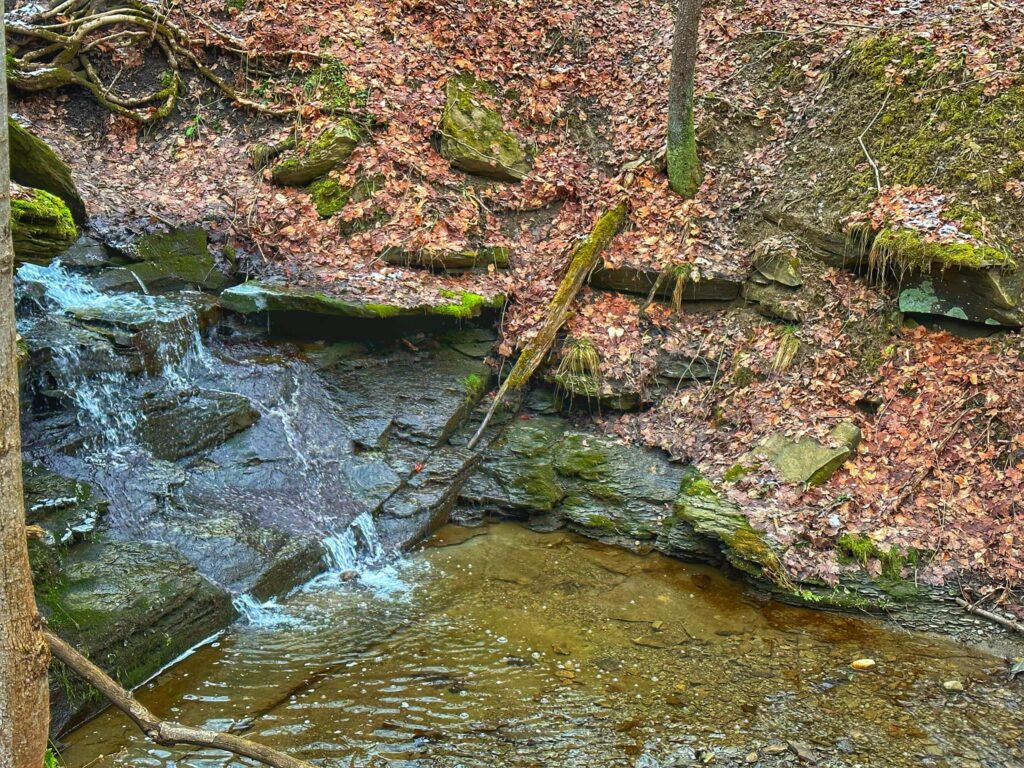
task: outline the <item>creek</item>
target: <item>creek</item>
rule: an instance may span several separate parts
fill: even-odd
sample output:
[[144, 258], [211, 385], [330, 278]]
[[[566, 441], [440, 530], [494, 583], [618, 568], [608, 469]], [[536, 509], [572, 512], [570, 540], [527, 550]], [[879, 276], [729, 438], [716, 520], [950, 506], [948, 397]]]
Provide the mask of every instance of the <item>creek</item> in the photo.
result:
[[[28, 346], [24, 433], [30, 522], [42, 524], [48, 539], [32, 547], [38, 599], [52, 626], [122, 678], [157, 715], [244, 734], [325, 766], [630, 766], [822, 764], [832, 766], [1024, 766], [1024, 691], [1007, 681], [1003, 659], [947, 640], [862, 618], [781, 605], [710, 567], [594, 541], [563, 529], [603, 531], [614, 543], [629, 544], [621, 520], [632, 519], [641, 533], [661, 520], [686, 475], [665, 459], [576, 432], [549, 408], [512, 421], [504, 458], [480, 469], [458, 440], [489, 372], [482, 361], [495, 337], [488, 329], [464, 328], [396, 343], [388, 340], [296, 342], [223, 317], [200, 293], [163, 296], [101, 293], [57, 263], [18, 271], [19, 329]], [[117, 712], [97, 713], [99, 703], [59, 676], [51, 687], [58, 726], [80, 725], [61, 736], [68, 768], [242, 766], [222, 753], [154, 748]], [[720, 553], [690, 530], [677, 528], [662, 551], [720, 560]], [[446, 526], [407, 556], [453, 508], [470, 527]], [[494, 519], [496, 510], [526, 520], [537, 530]], [[859, 672], [850, 663], [867, 657], [875, 666]], [[551, 444], [558, 452], [550, 463], [538, 447]], [[103, 500], [86, 502], [85, 486]]]

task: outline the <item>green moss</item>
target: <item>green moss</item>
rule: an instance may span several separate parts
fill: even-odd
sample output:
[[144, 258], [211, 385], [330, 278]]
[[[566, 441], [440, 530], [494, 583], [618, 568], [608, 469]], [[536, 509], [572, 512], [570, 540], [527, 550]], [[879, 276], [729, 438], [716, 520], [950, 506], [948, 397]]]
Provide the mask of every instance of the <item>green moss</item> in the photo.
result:
[[490, 300], [481, 295], [467, 291], [456, 291], [444, 289], [440, 292], [443, 297], [458, 299], [458, 301], [439, 305], [432, 308], [434, 314], [464, 319], [468, 319], [478, 317], [484, 309], [500, 308], [504, 303], [505, 297], [500, 293]]
[[367, 89], [353, 90], [348, 82], [348, 67], [341, 61], [332, 57], [325, 57], [319, 68], [309, 75], [303, 85], [304, 94], [309, 98], [318, 100], [325, 111], [337, 113], [348, 112], [366, 108], [368, 100]]
[[617, 526], [614, 520], [606, 516], [597, 514], [592, 514], [587, 517], [586, 523], [587, 527], [602, 530], [614, 534], [617, 530]]
[[342, 118], [334, 124], [325, 129], [314, 141], [302, 143], [294, 153], [278, 162], [272, 168], [271, 173], [274, 183], [291, 186], [304, 186], [333, 170], [342, 166], [348, 159], [363, 137], [362, 131], [356, 123], [348, 118]]
[[[1008, 242], [1019, 239], [1021, 228], [1016, 202], [1002, 191], [1007, 181], [1024, 178], [1024, 88], [1019, 83], [990, 95], [988, 82], [975, 82], [976, 76], [964, 66], [951, 66], [948, 59], [940, 63], [932, 41], [892, 35], [864, 39], [853, 46], [833, 85], [844, 115], [859, 112], [872, 116], [885, 100], [885, 106], [866, 140], [871, 155], [883, 170], [886, 185], [934, 186], [971, 202], [977, 213], [993, 225], [997, 235]], [[841, 134], [831, 140], [847, 168], [856, 169], [852, 174], [836, 174], [836, 185], [831, 194], [846, 203], [846, 213], [865, 207], [875, 193], [874, 171], [864, 162], [864, 153], [855, 139], [860, 129], [840, 125]], [[975, 262], [977, 255], [961, 254], [969, 262]]]
[[342, 210], [347, 203], [350, 195], [350, 190], [344, 187], [331, 177], [326, 177], [312, 183], [308, 188], [311, 200], [320, 218], [329, 218]]
[[844, 533], [836, 542], [836, 547], [841, 556], [850, 561], [854, 561], [864, 565], [872, 558], [878, 556], [878, 549], [874, 542], [866, 536], [859, 534]]
[[599, 480], [608, 474], [610, 457], [607, 451], [597, 444], [596, 438], [578, 434], [570, 434], [560, 441], [555, 451], [554, 465], [557, 472], [567, 477], [578, 477], [592, 481]]
[[450, 78], [446, 86], [446, 106], [440, 124], [442, 154], [457, 167], [467, 172], [513, 181], [522, 179], [530, 169], [529, 156], [516, 136], [505, 130], [501, 114], [484, 103], [499, 97], [493, 87], [467, 72]]
[[976, 269], [991, 267], [1014, 269], [1016, 264], [1009, 254], [998, 248], [978, 242], [966, 242], [946, 243], [926, 241], [918, 231], [905, 228], [884, 228], [876, 235], [871, 250], [872, 267], [878, 273], [886, 272], [891, 264], [901, 271], [916, 270], [927, 272], [936, 267], [942, 270], [951, 268]]
[[60, 198], [46, 191], [37, 189], [28, 189], [11, 196], [11, 228], [15, 256], [18, 261], [46, 262], [66, 249], [77, 239], [78, 233], [70, 209]]
[[691, 470], [684, 479], [681, 484], [680, 493], [682, 496], [707, 498], [718, 498], [719, 494], [714, 484], [695, 470]]
[[488, 382], [486, 378], [478, 374], [470, 374], [463, 380], [463, 389], [465, 393], [467, 401], [474, 402], [486, 393], [488, 386]]
[[748, 468], [738, 462], [729, 468], [723, 475], [723, 480], [728, 483], [736, 482], [748, 474], [749, 472]]

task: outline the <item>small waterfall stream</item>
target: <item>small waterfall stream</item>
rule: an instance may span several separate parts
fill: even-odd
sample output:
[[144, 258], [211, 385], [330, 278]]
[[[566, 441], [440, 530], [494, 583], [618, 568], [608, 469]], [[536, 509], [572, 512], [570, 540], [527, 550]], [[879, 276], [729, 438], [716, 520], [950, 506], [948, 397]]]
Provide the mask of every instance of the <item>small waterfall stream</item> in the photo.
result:
[[[130, 293], [106, 294], [95, 289], [84, 276], [54, 261], [48, 266], [22, 265], [17, 272], [16, 295], [20, 307], [18, 328], [34, 353], [45, 355], [47, 386], [34, 393], [69, 404], [83, 439], [73, 459], [58, 457], [58, 462], [78, 462], [91, 468], [92, 478], [115, 503], [114, 510], [122, 523], [146, 517], [141, 505], [172, 497], [190, 473], [157, 458], [139, 436], [147, 419], [146, 403], [179, 399], [187, 402], [199, 391], [246, 397], [260, 416], [262, 428], [272, 433], [263, 437], [245, 462], [280, 466], [290, 479], [286, 504], [318, 531], [327, 571], [313, 582], [318, 589], [355, 581], [388, 593], [404, 591], [395, 558], [385, 552], [372, 515], [364, 512], [339, 525], [338, 504], [346, 496], [339, 484], [339, 447], [310, 426], [319, 419], [315, 407], [324, 395], [292, 364], [250, 366], [212, 351], [204, 340], [201, 318], [187, 296], [153, 296]], [[262, 602], [247, 591], [234, 590], [233, 604], [245, 623], [260, 628], [298, 623], [274, 598]], [[236, 508], [246, 495], [242, 489], [225, 495], [224, 504]], [[274, 500], [264, 493], [249, 502], [258, 509]], [[274, 448], [270, 457], [257, 453], [266, 443]]]

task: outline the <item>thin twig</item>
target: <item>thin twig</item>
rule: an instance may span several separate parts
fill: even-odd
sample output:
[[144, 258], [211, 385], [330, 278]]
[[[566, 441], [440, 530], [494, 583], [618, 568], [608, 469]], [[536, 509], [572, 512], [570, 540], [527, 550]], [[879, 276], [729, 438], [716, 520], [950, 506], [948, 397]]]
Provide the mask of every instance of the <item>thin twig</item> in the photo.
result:
[[881, 192], [882, 186], [881, 176], [879, 167], [868, 151], [866, 144], [864, 140], [866, 136], [885, 110], [890, 99], [892, 91], [888, 91], [882, 104], [878, 111], [858, 138], [858, 141], [867, 159], [874, 171], [877, 191]]

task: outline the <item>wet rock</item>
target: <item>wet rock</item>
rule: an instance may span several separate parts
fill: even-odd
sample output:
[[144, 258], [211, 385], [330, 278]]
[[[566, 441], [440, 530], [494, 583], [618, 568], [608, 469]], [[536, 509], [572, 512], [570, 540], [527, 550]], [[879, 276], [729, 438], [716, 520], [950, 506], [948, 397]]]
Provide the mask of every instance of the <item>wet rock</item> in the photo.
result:
[[272, 166], [271, 177], [276, 184], [287, 186], [304, 186], [326, 175], [331, 171], [344, 165], [362, 138], [362, 133], [358, 125], [349, 118], [343, 118], [327, 128], [314, 140], [300, 144], [297, 149]]
[[950, 680], [943, 682], [942, 686], [945, 691], [954, 693], [959, 692], [963, 692], [965, 689], [963, 683], [958, 680]]
[[217, 267], [209, 248], [206, 231], [199, 227], [185, 227], [166, 232], [148, 234], [137, 238], [129, 244], [120, 249], [123, 256], [134, 263], [106, 270], [94, 279], [94, 284], [100, 291], [141, 291], [149, 293], [158, 293], [190, 288], [214, 291], [224, 288], [229, 280]]
[[864, 671], [874, 668], [876, 664], [875, 660], [870, 658], [862, 658], [853, 661], [850, 665], [853, 670]]
[[142, 417], [138, 430], [138, 438], [157, 458], [172, 460], [195, 454], [223, 442], [233, 435], [249, 427], [257, 421], [259, 414], [246, 397], [232, 393], [199, 390], [147, 401], [143, 407]]
[[495, 88], [467, 73], [449, 78], [445, 88], [446, 104], [439, 128], [441, 135], [441, 153], [455, 167], [468, 173], [497, 179], [503, 181], [521, 181], [530, 170], [530, 158], [517, 137], [505, 129], [502, 117], [495, 105], [498, 98]]
[[[131, 689], [179, 655], [226, 624], [234, 614], [228, 594], [200, 576], [187, 560], [166, 545], [147, 542], [128, 542], [105, 539], [73, 546], [62, 558], [58, 577], [47, 583], [36, 582], [37, 603], [52, 629]], [[51, 731], [58, 734], [72, 719], [98, 710], [104, 704], [93, 691], [57, 664], [51, 676]]]
[[70, 211], [61, 199], [43, 190], [27, 188], [11, 188], [11, 232], [16, 262], [46, 263], [72, 245], [78, 237], [78, 232]]
[[88, 235], [82, 235], [65, 251], [59, 255], [60, 260], [63, 265], [71, 267], [94, 268], [108, 266], [112, 263], [113, 256], [101, 242]]
[[23, 465], [24, 499], [27, 524], [40, 526], [45, 532], [42, 544], [46, 546], [68, 546], [84, 538], [95, 530], [98, 522], [107, 509], [107, 502], [96, 497], [91, 486], [52, 472], [40, 463], [30, 462]]
[[824, 445], [809, 436], [795, 441], [779, 434], [768, 437], [755, 452], [756, 455], [763, 455], [772, 463], [786, 482], [819, 485], [825, 483], [832, 475], [855, 451], [860, 440], [860, 429], [851, 423], [841, 423], [829, 433], [829, 445]]
[[47, 144], [13, 119], [8, 117], [11, 180], [21, 185], [46, 191], [62, 200], [67, 207], [75, 223], [84, 224], [87, 218], [85, 206], [74, 183], [70, 168]]
[[739, 507], [725, 499], [716, 487], [693, 468], [687, 468], [687, 473], [682, 482], [673, 509], [673, 515], [665, 526], [669, 529], [664, 535], [671, 542], [673, 529], [681, 525], [687, 536], [696, 535], [719, 544], [727, 561], [736, 568], [757, 578], [767, 577], [778, 581], [782, 576], [782, 568], [778, 555], [763, 533], [754, 530]]

